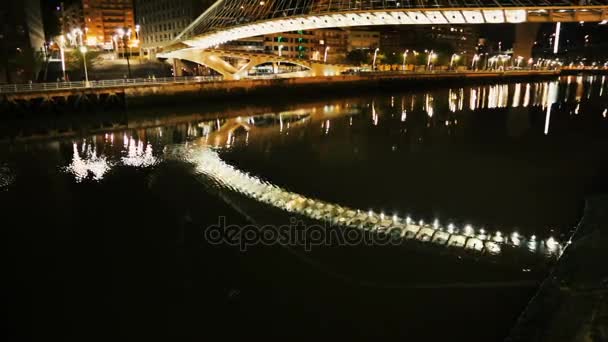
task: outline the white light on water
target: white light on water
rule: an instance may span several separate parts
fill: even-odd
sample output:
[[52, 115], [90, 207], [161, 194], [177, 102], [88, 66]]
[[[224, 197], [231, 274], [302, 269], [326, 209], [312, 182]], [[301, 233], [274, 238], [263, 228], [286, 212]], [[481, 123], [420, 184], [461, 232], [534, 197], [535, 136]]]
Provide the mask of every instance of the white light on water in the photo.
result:
[[[380, 222], [373, 216], [378, 216], [381, 220], [392, 219], [396, 223], [401, 219], [395, 214], [388, 216], [381, 212], [376, 215], [371, 209], [367, 213], [341, 206], [306, 197], [293, 193], [267, 182], [262, 182], [257, 178], [240, 171], [222, 161], [215, 151], [204, 150], [200, 152], [193, 152], [190, 160], [195, 164], [198, 171], [212, 178], [236, 191], [278, 208], [310, 217], [317, 220], [321, 219], [340, 223], [347, 227], [376, 230], [387, 226], [386, 221]], [[475, 231], [471, 225], [465, 225], [463, 234], [459, 234], [454, 225], [450, 223], [447, 227], [448, 234], [458, 234], [449, 236], [445, 233], [437, 232], [433, 235], [428, 226], [423, 228], [410, 225], [413, 221], [408, 215], [405, 219], [407, 226], [403, 232], [404, 239], [417, 239], [421, 241], [432, 241], [446, 245], [450, 241], [450, 246], [481, 251], [485, 247], [492, 255], [501, 253], [503, 244], [519, 245], [520, 235], [515, 232], [511, 233], [510, 240], [505, 239], [502, 232], [498, 231], [486, 237], [482, 237], [486, 232], [484, 228], [479, 228], [480, 236], [475, 236]], [[547, 239], [543, 245], [536, 244], [536, 237], [532, 236], [528, 243], [527, 249], [535, 253], [539, 246], [548, 246], [541, 251], [550, 251], [542, 255], [551, 256], [557, 255], [552, 250], [557, 251], [561, 250], [559, 243], [552, 238]], [[434, 219], [431, 226], [437, 229], [441, 227], [438, 219]], [[419, 224], [423, 226], [425, 221], [419, 220]], [[431, 235], [438, 237], [431, 240]], [[356, 218], [356, 213], [360, 213]]]
[[454, 232], [455, 227], [454, 226], [451, 222], [448, 226], [448, 233], [453, 234]]

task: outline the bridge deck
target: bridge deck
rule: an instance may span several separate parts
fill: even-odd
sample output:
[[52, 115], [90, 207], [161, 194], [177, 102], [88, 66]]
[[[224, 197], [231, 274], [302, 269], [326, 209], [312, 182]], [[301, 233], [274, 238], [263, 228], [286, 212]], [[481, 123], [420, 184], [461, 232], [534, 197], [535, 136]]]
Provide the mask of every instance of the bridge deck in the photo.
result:
[[175, 38], [175, 42], [183, 42], [187, 45], [208, 48], [233, 40], [268, 34], [299, 30], [305, 30], [329, 27], [342, 27], [403, 24], [467, 24], [581, 21], [602, 21], [608, 19], [608, 0], [561, 1], [487, 0], [453, 0], [419, 1], [370, 0], [354, 1], [342, 0], [328, 1], [305, 1], [273, 0], [262, 2], [257, 6], [252, 6], [250, 2], [242, 0], [238, 1], [219, 0]]

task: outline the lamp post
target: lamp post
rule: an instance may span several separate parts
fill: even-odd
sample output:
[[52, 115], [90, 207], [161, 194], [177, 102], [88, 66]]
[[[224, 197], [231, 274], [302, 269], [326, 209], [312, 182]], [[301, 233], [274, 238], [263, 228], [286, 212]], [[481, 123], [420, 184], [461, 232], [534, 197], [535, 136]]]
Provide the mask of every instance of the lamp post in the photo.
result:
[[75, 31], [77, 36], [78, 36], [79, 43], [81, 46], [84, 45], [83, 40], [83, 31], [80, 29], [76, 29], [76, 31]]
[[116, 56], [116, 58], [117, 58], [121, 57], [119, 56], [118, 41], [118, 37], [115, 33], [115, 35], [113, 35], [112, 40], [113, 45]]
[[60, 51], [61, 63], [63, 79], [64, 83], [66, 80], [66, 76], [65, 57], [65, 49], [64, 51], [65, 45], [65, 38], [62, 34], [59, 38], [59, 47]]
[[436, 56], [432, 49], [431, 51], [428, 52], [427, 65], [427, 70], [429, 69], [432, 61]]
[[460, 58], [460, 56], [456, 54], [454, 54], [451, 56], [450, 63], [450, 68], [453, 69], [454, 69], [454, 62], [458, 61]]
[[[278, 46], [279, 57], [282, 57], [282, 50], [284, 47], [282, 44]], [[275, 72], [276, 73], [278, 74], [279, 73], [280, 63], [280, 59], [277, 63], [277, 68]]]
[[85, 86], [88, 87], [89, 87], [89, 82], [87, 66], [86, 59], [87, 47], [83, 45], [81, 45], [79, 49], [83, 56], [83, 61], [85, 76]]
[[142, 51], [140, 37], [139, 33], [141, 28], [139, 24], [135, 26], [136, 38], [137, 46], [138, 48], [139, 60], [141, 64], [142, 55]]
[[403, 62], [402, 71], [405, 71], [406, 67], [406, 63], [407, 57], [409, 50], [405, 50], [403, 56]]
[[477, 54], [476, 54], [473, 56], [471, 68], [474, 70], [476, 69], [477, 63], [479, 59], [479, 55]]
[[376, 65], [377, 55], [379, 51], [379, 48], [376, 48], [374, 52], [372, 68], [372, 70], [375, 70], [376, 69]]
[[[121, 41], [123, 46], [123, 53], [126, 57], [128, 70], [128, 75], [129, 79], [132, 78], [131, 70], [130, 65], [130, 56], [126, 53], [127, 49], [128, 42], [130, 38], [130, 30], [126, 32], [125, 31], [124, 29], [120, 28], [117, 31], [118, 39], [119, 37]], [[175, 69], [174, 72], [175, 74]]]

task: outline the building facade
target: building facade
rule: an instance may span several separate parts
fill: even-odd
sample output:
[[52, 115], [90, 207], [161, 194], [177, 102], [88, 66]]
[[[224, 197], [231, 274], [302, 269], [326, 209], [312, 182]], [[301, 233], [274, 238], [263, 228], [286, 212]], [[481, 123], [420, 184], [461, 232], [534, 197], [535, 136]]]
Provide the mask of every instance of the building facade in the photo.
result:
[[380, 46], [380, 31], [354, 30], [349, 30], [348, 37], [348, 51], [357, 50], [374, 50]]
[[340, 29], [320, 29], [314, 31], [314, 37], [311, 60], [325, 61], [328, 63], [343, 63], [348, 51], [349, 31]]
[[140, 27], [140, 40], [144, 49], [153, 52], [167, 45], [176, 37], [191, 23], [210, 6], [216, 1], [212, 0], [136, 0], [135, 5], [136, 5], [137, 23]]
[[2, 72], [0, 74], [0, 83], [22, 82], [29, 80], [35, 80], [37, 76], [34, 60], [40, 57], [44, 48], [45, 38], [41, 10], [41, 4], [40, 0], [23, 0], [19, 1], [0, 1], [0, 68]]
[[466, 58], [471, 58], [476, 52], [479, 36], [478, 29], [471, 25], [413, 25], [405, 27], [395, 27], [382, 31], [380, 41], [380, 49], [386, 52], [402, 52], [407, 49], [412, 50], [417, 49], [422, 50], [427, 48], [431, 49], [435, 46], [444, 46], [448, 47], [455, 53], [463, 55]]
[[291, 32], [287, 32], [271, 35], [264, 36], [264, 52], [269, 53], [291, 58], [310, 59], [311, 57], [311, 49], [313, 45], [313, 41], [315, 36], [313, 31], [293, 31]]
[[113, 37], [119, 29], [123, 29], [128, 28], [135, 29], [134, 12], [133, 4], [132, 0], [82, 0], [82, 5], [87, 41], [93, 45], [102, 45], [111, 47], [113, 43]]

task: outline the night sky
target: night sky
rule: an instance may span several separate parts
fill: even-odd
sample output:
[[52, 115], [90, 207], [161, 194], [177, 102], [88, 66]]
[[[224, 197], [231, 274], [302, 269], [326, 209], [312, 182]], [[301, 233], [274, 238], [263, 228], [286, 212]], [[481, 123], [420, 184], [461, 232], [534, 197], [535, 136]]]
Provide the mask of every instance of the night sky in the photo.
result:
[[[608, 44], [608, 25], [599, 25], [596, 23], [587, 23], [583, 25], [575, 23], [572, 23], [563, 25], [563, 42], [570, 41], [570, 45], [583, 44], [585, 35], [590, 35], [592, 44]], [[511, 48], [515, 37], [513, 24], [493, 24], [491, 25], [481, 25], [480, 30], [481, 37], [487, 38], [489, 42], [496, 44], [501, 40], [503, 48]], [[45, 29], [48, 38], [58, 34], [58, 20], [56, 14], [56, 8], [63, 2], [66, 6], [72, 3], [82, 1], [80, 0], [42, 0]], [[549, 44], [549, 39], [554, 30], [555, 24], [543, 24], [538, 38], [540, 46]]]

